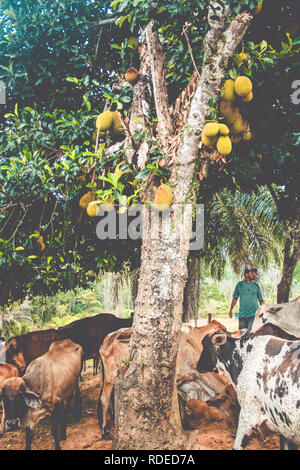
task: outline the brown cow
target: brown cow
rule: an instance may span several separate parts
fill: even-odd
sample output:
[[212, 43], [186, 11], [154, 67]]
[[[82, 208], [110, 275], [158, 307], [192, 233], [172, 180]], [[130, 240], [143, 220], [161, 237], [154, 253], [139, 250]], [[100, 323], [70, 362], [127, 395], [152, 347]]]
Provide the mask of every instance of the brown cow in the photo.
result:
[[26, 449], [30, 450], [33, 437], [33, 430], [36, 424], [44, 417], [48, 415], [52, 415], [52, 432], [55, 442], [55, 449], [60, 449], [60, 441], [66, 439], [66, 407], [75, 391], [76, 405], [79, 409], [80, 397], [78, 379], [82, 366], [83, 348], [68, 339], [54, 342], [50, 347], [48, 352], [31, 362], [22, 378], [20, 377], [9, 378], [4, 381], [1, 394], [5, 411], [5, 430], [12, 431], [24, 426], [26, 433]]
[[[18, 370], [14, 365], [10, 364], [0, 363], [0, 391], [1, 391], [3, 383], [7, 378], [14, 377], [18, 377], [19, 373], [18, 374]], [[2, 411], [2, 417], [0, 427], [0, 437], [3, 433], [5, 420], [5, 416], [4, 409]]]
[[[182, 327], [180, 344], [177, 359], [176, 376], [178, 392], [179, 396], [183, 395], [186, 401], [192, 398], [199, 398], [199, 396], [186, 396], [186, 391], [181, 389], [187, 383], [193, 382], [198, 390], [197, 393], [202, 392], [202, 386], [208, 394], [208, 399], [215, 395], [230, 382], [224, 376], [220, 379], [213, 374], [210, 375], [215, 379], [215, 383], [211, 386], [211, 390], [208, 391], [203, 379], [196, 370], [196, 364], [202, 352], [202, 340], [209, 332], [225, 330], [224, 326], [215, 320], [202, 327], [193, 327], [186, 325]], [[126, 368], [126, 359], [128, 356], [128, 349], [131, 332], [131, 328], [120, 330], [109, 334], [104, 340], [99, 352], [103, 367], [103, 385], [99, 395], [98, 404], [98, 418], [101, 431], [104, 438], [109, 438], [109, 434], [106, 431], [108, 412], [116, 378], [119, 371]]]
[[7, 341], [5, 349], [6, 355], [6, 362], [13, 364], [19, 369], [20, 375], [24, 374], [27, 367], [32, 361], [47, 352], [52, 342], [70, 338], [73, 342], [82, 346], [84, 354], [83, 360], [92, 358], [95, 360], [94, 365], [94, 371], [96, 370], [98, 363], [99, 348], [103, 340], [108, 333], [112, 332], [124, 327], [130, 327], [132, 324], [132, 317], [124, 319], [115, 316], [111, 314], [102, 313], [91, 317], [86, 317], [59, 328], [45, 330], [35, 331], [22, 335], [13, 337]]
[[19, 375], [23, 375], [25, 372], [27, 367], [32, 361], [46, 353], [53, 342], [62, 339], [55, 329], [48, 329], [46, 330], [34, 331], [29, 333], [13, 337], [8, 340], [5, 347], [5, 352], [6, 356], [5, 358], [6, 362], [15, 365], [19, 371]]

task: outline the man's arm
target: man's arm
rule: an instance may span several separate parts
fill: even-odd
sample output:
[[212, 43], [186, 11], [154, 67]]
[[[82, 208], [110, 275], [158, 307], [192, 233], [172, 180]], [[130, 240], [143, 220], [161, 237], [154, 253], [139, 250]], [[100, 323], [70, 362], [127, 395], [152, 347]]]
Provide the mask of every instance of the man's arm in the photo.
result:
[[260, 285], [258, 285], [258, 290], [257, 295], [259, 302], [259, 303], [261, 306], [264, 302], [262, 293]]
[[229, 316], [231, 319], [233, 315], [232, 311], [237, 302], [238, 299], [237, 298], [233, 298], [231, 304], [229, 312]]

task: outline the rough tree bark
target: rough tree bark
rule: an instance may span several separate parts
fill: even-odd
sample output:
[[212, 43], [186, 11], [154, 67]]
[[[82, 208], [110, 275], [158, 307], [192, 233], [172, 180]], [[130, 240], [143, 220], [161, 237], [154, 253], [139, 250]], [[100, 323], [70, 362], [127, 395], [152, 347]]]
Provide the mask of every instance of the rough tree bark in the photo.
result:
[[184, 291], [183, 314], [182, 321], [187, 323], [194, 319], [198, 318], [198, 312], [200, 296], [200, 285], [201, 277], [200, 264], [200, 260], [199, 251], [196, 251], [189, 254], [187, 267], [188, 271], [188, 276]]
[[[151, 237], [151, 210], [146, 204], [142, 209], [143, 235], [140, 273], [132, 334], [130, 344], [130, 359], [117, 379], [115, 412], [116, 418], [113, 448], [122, 450], [129, 449], [182, 449], [191, 448], [191, 441], [187, 439], [181, 426], [175, 380], [176, 362], [180, 336], [184, 290], [187, 277], [187, 261], [192, 221], [193, 202], [190, 191], [197, 161], [203, 153], [199, 149], [201, 132], [207, 119], [210, 98], [220, 93], [221, 84], [225, 74], [227, 64], [244, 35], [252, 19], [250, 14], [244, 12], [229, 22], [228, 9], [220, 10], [220, 2], [210, 1], [209, 29], [204, 42], [204, 60], [200, 80], [192, 99], [188, 116], [173, 163], [170, 183], [173, 189], [173, 200], [171, 218], [171, 227], [179, 229], [179, 237], [173, 229], [168, 237], [160, 225], [155, 238]], [[161, 49], [157, 47], [158, 36], [153, 30], [153, 24], [148, 24], [146, 34], [156, 111], [158, 117], [161, 145], [166, 161], [170, 161], [169, 142], [171, 136], [165, 132], [165, 124], [169, 130], [168, 99], [163, 75], [158, 75], [163, 68]], [[220, 15], [218, 22], [215, 16], [216, 12]]]
[[298, 218], [285, 229], [286, 236], [284, 250], [283, 264], [281, 276], [281, 280], [277, 286], [277, 303], [285, 303], [289, 301], [289, 298], [293, 279], [293, 275], [296, 267], [300, 259], [300, 218]]

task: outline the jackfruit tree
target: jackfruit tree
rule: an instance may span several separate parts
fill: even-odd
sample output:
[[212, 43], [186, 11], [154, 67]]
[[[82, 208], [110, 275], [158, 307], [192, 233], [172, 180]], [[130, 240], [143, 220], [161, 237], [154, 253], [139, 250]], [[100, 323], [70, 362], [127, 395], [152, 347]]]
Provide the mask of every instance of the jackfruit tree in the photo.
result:
[[[3, 0], [0, 20], [2, 27], [0, 61], [0, 80], [7, 84], [7, 101], [1, 117], [0, 232], [1, 303], [40, 291], [49, 292], [86, 282], [101, 269], [119, 270], [125, 261], [140, 270], [128, 366], [116, 383], [116, 430], [113, 445], [115, 449], [184, 449], [194, 445], [181, 427], [175, 381], [175, 374], [190, 246], [190, 232], [196, 217], [195, 203], [209, 203], [215, 192], [224, 188], [229, 191], [250, 191], [265, 185], [286, 204], [280, 216], [293, 228], [299, 209], [299, 135], [297, 125], [297, 92], [292, 87], [297, 78], [299, 62], [299, 37], [288, 32], [299, 8], [296, 1], [215, 0], [169, 0], [162, 5], [148, 0], [115, 0], [111, 2], [66, 0], [58, 2], [22, 1], [11, 2]], [[118, 229], [114, 240], [99, 240], [96, 235], [98, 207], [105, 207], [108, 214], [117, 208], [121, 215], [137, 203], [142, 203], [143, 237], [141, 241], [120, 239]], [[171, 237], [161, 230], [151, 239], [151, 209], [153, 205], [161, 222], [170, 207]], [[213, 226], [215, 217], [208, 221], [210, 235], [217, 243], [221, 238]], [[213, 245], [205, 244], [206, 255]], [[291, 235], [292, 245], [296, 246], [296, 237]]]

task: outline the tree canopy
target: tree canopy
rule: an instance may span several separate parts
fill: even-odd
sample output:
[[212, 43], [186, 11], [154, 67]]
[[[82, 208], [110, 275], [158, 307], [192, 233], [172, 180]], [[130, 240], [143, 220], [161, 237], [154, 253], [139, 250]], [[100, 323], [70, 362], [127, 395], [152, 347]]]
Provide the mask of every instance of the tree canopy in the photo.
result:
[[[165, 1], [163, 6], [146, 0], [117, 0], [113, 1], [67, 0], [57, 2], [9, 1], [0, 2], [0, 80], [6, 84], [7, 105], [1, 105], [0, 126], [0, 254], [1, 304], [22, 298], [28, 293], [53, 293], [57, 290], [85, 284], [101, 270], [120, 270], [126, 261], [135, 269], [139, 263], [140, 243], [128, 240], [97, 240], [94, 220], [79, 207], [80, 198], [88, 192], [94, 192], [96, 199], [129, 206], [142, 200], [141, 196], [151, 176], [157, 187], [162, 182], [168, 182], [170, 167], [162, 159], [162, 153], [157, 137], [157, 117], [153, 101], [153, 91], [146, 78], [145, 93], [149, 106], [144, 122], [129, 134], [133, 156], [129, 160], [122, 143], [127, 135], [134, 97], [133, 86], [124, 79], [128, 67], [140, 68], [144, 28], [152, 20], [163, 50], [169, 106], [173, 108], [174, 126], [181, 129], [185, 105], [189, 103], [187, 85], [195, 81], [203, 64], [203, 41], [208, 28], [207, 17], [209, 1]], [[250, 77], [253, 84], [253, 100], [249, 103], [238, 102], [240, 111], [252, 134], [251, 140], [244, 140], [237, 134], [233, 140], [233, 150], [223, 161], [214, 157], [214, 152], [208, 150], [206, 163], [198, 162], [198, 170], [191, 191], [197, 195], [198, 203], [209, 201], [213, 193], [225, 187], [233, 190], [250, 191], [260, 185], [279, 186], [285, 193], [286, 208], [285, 217], [292, 217], [299, 203], [299, 112], [291, 97], [299, 68], [299, 25], [294, 18], [299, 18], [299, 4], [295, 1], [265, 0], [260, 13], [255, 16], [241, 44], [229, 64], [226, 79], [234, 79], [241, 75]], [[94, 136], [97, 115], [108, 109], [119, 112], [127, 131]], [[235, 14], [245, 10], [255, 11], [258, 3], [253, 0], [227, 1]], [[222, 96], [210, 97], [210, 120], [222, 120], [220, 109]], [[134, 152], [146, 141], [149, 150], [146, 163], [140, 167]], [[241, 60], [240, 53], [246, 53], [246, 60]]]

